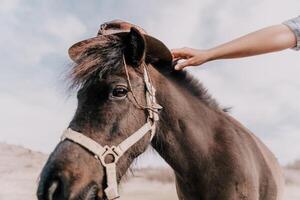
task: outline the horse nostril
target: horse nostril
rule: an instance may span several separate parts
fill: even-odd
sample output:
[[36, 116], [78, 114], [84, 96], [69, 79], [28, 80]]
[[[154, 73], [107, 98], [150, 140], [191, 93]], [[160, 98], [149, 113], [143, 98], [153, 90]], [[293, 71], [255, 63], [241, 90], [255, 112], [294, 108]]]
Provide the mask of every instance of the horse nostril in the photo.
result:
[[50, 187], [48, 189], [48, 200], [53, 200], [55, 195], [56, 195], [59, 189], [59, 182], [57, 181], [53, 181], [50, 185]]

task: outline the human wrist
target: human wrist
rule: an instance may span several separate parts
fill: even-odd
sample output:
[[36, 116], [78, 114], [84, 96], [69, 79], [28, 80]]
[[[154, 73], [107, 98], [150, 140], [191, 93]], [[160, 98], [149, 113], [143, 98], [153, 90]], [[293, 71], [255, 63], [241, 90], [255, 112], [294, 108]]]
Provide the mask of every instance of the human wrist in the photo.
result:
[[215, 51], [217, 50], [213, 48], [211, 49], [204, 50], [205, 52], [206, 57], [205, 60], [208, 61], [212, 61], [217, 59], [218, 55], [217, 51]]

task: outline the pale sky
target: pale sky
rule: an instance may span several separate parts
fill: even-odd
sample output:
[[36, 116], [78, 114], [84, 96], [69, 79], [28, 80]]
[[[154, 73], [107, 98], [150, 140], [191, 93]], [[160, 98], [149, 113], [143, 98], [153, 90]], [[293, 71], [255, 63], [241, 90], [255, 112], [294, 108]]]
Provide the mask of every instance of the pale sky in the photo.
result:
[[[189, 0], [142, 1], [138, 0], [124, 1], [111, 0], [107, 1], [81, 1], [77, 0], [69, 1], [0, 0], [0, 54], [1, 62], [0, 85], [0, 141], [20, 145], [47, 153], [51, 152], [58, 141], [63, 130], [71, 119], [76, 107], [76, 100], [73, 94], [66, 93], [66, 85], [63, 81], [63, 74], [72, 63], [67, 54], [68, 48], [77, 41], [95, 36], [101, 23], [115, 19], [121, 19], [135, 23], [146, 29], [152, 35], [163, 41], [170, 48], [186, 46], [197, 48], [208, 48], [266, 26], [280, 23], [299, 14], [300, 0], [277, 1], [271, 0], [246, 0], [242, 1], [230, 0]], [[288, 50], [283, 52], [236, 60], [227, 60], [217, 61], [206, 64], [201, 67], [189, 69], [208, 89], [222, 106], [232, 106], [231, 114], [259, 137], [274, 153], [282, 164], [286, 164], [300, 157], [300, 78], [300, 52]], [[160, 165], [161, 161], [153, 153], [149, 153], [138, 162], [142, 165]]]

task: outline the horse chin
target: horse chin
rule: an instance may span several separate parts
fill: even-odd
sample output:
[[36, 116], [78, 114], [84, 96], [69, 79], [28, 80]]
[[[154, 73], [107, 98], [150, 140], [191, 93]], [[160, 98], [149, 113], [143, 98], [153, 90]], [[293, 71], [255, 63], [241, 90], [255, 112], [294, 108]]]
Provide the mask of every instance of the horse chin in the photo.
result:
[[87, 200], [100, 200], [100, 199], [102, 200], [103, 198], [103, 194], [97, 191], [99, 191], [99, 190], [97, 185], [94, 185], [89, 188], [84, 196], [85, 196], [84, 199]]
[[48, 199], [50, 200], [54, 200], [54, 196], [58, 189], [59, 183], [58, 181], [54, 181], [50, 186], [48, 190]]

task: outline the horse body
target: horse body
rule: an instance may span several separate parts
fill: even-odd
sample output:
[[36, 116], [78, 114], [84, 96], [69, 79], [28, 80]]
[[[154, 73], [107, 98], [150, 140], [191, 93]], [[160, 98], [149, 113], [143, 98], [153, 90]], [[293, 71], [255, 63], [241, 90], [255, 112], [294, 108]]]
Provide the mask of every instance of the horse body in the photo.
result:
[[[186, 200], [279, 200], [282, 194], [283, 178], [279, 165], [276, 159], [263, 143], [239, 123], [220, 108], [215, 101], [207, 93], [205, 88], [185, 72], [175, 72], [171, 66], [172, 58], [170, 52], [161, 42], [149, 36], [143, 34], [129, 25], [121, 26], [119, 21], [113, 25], [102, 27], [99, 37], [93, 38], [77, 43], [70, 48], [69, 55], [78, 64], [73, 68], [72, 75], [73, 83], [79, 85], [77, 110], [73, 119], [70, 123], [69, 128], [79, 132], [102, 146], [116, 146], [129, 137], [146, 122], [148, 109], [140, 105], [146, 105], [145, 94], [146, 87], [143, 81], [143, 66], [148, 70], [152, 83], [156, 89], [156, 100], [163, 108], [160, 112], [156, 127], [156, 133], [151, 144], [173, 169], [176, 177], [176, 186], [179, 199]], [[65, 140], [59, 143], [47, 162], [41, 174], [37, 195], [39, 200], [82, 199], [87, 200], [108, 198], [103, 191], [107, 186], [103, 163], [114, 162], [114, 157], [106, 156], [105, 161], [99, 162], [88, 149], [69, 140]], [[116, 163], [116, 181], [120, 181], [134, 159], [146, 150], [149, 143], [150, 135], [145, 135], [124, 153]], [[130, 32], [107, 36], [101, 35], [106, 32], [104, 27], [114, 27], [113, 33], [118, 32], [118, 27], [125, 27]], [[125, 66], [129, 63], [130, 68]]]
[[180, 81], [173, 77], [166, 78], [156, 73], [162, 79], [155, 88], [158, 88], [157, 95], [158, 100], [164, 108], [161, 114], [160, 128], [160, 132], [151, 144], [175, 171], [177, 191], [180, 199], [248, 199], [254, 200], [261, 199], [280, 199], [281, 191], [283, 183], [282, 175], [277, 161], [271, 152], [250, 132], [225, 112], [220, 109], [216, 109], [212, 102], [203, 103], [199, 98], [187, 90], [188, 85], [184, 86], [178, 83]]

